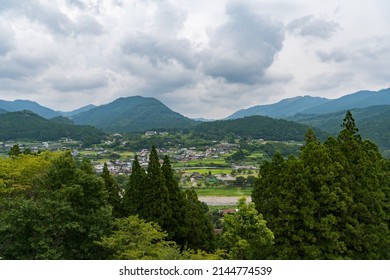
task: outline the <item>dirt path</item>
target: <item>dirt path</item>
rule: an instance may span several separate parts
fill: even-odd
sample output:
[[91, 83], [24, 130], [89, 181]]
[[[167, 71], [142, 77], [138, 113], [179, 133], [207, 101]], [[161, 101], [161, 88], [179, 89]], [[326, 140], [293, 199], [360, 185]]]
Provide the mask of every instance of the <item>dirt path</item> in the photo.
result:
[[[235, 205], [237, 204], [237, 200], [241, 197], [235, 196], [231, 196], [227, 197], [223, 196], [198, 196], [199, 200], [206, 203], [206, 204], [215, 206], [216, 205]], [[251, 200], [251, 196], [247, 197], [247, 202], [250, 202]]]

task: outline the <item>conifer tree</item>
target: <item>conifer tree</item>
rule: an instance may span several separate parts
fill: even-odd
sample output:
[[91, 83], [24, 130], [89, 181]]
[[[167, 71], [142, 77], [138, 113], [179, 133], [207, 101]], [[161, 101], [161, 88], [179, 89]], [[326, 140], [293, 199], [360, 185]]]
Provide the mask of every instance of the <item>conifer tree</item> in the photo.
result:
[[113, 208], [113, 213], [114, 217], [120, 217], [122, 212], [121, 207], [120, 190], [117, 183], [111, 175], [108, 169], [107, 163], [104, 163], [103, 171], [101, 176], [104, 181], [104, 183], [106, 190], [108, 194], [108, 202]]
[[260, 173], [253, 192], [252, 197], [258, 211], [263, 214], [275, 236], [275, 244], [273, 253], [269, 258], [299, 259], [388, 259], [390, 250], [389, 244], [389, 184], [390, 180], [388, 163], [380, 154], [376, 145], [368, 140], [363, 141], [358, 133], [351, 113], [347, 111], [339, 136], [335, 139], [331, 137], [322, 145], [311, 130], [305, 136], [306, 142], [299, 157], [285, 160], [277, 154], [271, 162], [264, 163], [260, 169]]
[[147, 180], [145, 170], [141, 166], [138, 159], [138, 155], [135, 155], [134, 160], [132, 166], [132, 171], [129, 177], [129, 181], [123, 197], [123, 216], [135, 215], [139, 214], [142, 209], [145, 205], [143, 200], [144, 198], [144, 191]]
[[147, 178], [146, 183], [143, 194], [145, 206], [143, 210], [140, 214], [140, 217], [150, 221], [156, 222], [161, 226], [164, 231], [167, 227], [172, 214], [170, 207], [169, 208], [170, 204], [168, 190], [165, 184], [165, 180], [163, 175], [161, 171], [161, 167], [159, 159], [156, 148], [153, 144], [149, 157], [149, 160], [147, 170]]
[[165, 154], [161, 170], [165, 180], [165, 184], [167, 188], [169, 197], [169, 207], [172, 215], [167, 225], [168, 238], [173, 240], [180, 245], [184, 245], [185, 241], [186, 231], [184, 221], [185, 223], [185, 205], [184, 196], [180, 189], [176, 180], [175, 181], [173, 170], [170, 161], [169, 157]]

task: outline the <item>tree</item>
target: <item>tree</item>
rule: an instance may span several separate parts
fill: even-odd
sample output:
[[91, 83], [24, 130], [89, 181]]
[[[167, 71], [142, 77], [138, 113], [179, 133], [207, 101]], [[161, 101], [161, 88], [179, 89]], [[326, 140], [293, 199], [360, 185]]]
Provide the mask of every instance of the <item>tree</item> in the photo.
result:
[[180, 255], [180, 249], [172, 242], [166, 241], [167, 234], [161, 230], [161, 228], [157, 223], [144, 221], [137, 216], [127, 216], [129, 217], [115, 220], [114, 229], [111, 235], [102, 239], [98, 244], [105, 248], [110, 250], [112, 259], [125, 260], [146, 260], [177, 259]]
[[[17, 192], [1, 192], [1, 199], [0, 218], [0, 236], [5, 238], [0, 254], [7, 259], [98, 259], [105, 258], [104, 252], [95, 242], [110, 232], [112, 219], [111, 207], [107, 204], [107, 195], [101, 178], [78, 168], [69, 151], [50, 159], [45, 155], [33, 156], [29, 155], [17, 157], [30, 159], [35, 157], [39, 159], [50, 160], [49, 165], [42, 170], [34, 168], [41, 171], [24, 182], [25, 187]], [[20, 184], [21, 180], [17, 180], [14, 184]], [[6, 185], [12, 182], [6, 179]], [[9, 199], [10, 195], [14, 196], [14, 199]]]
[[97, 243], [110, 253], [110, 259], [133, 260], [186, 260], [193, 259], [198, 260], [207, 259], [214, 260], [221, 259], [220, 252], [216, 254], [212, 254], [199, 250], [195, 251], [191, 250], [182, 250], [175, 242], [166, 240], [167, 236], [167, 233], [163, 232], [158, 224], [153, 222], [148, 222], [136, 216], [129, 216], [129, 217], [118, 219], [115, 222], [113, 231], [109, 236], [105, 237]]
[[145, 170], [141, 166], [138, 159], [137, 155], [136, 155], [133, 162], [132, 167], [132, 171], [129, 177], [129, 182], [124, 194], [123, 201], [123, 212], [124, 216], [135, 215], [139, 214], [144, 206], [143, 197], [143, 192], [145, 185], [146, 179], [147, 181]]
[[120, 191], [118, 185], [111, 175], [108, 169], [107, 163], [104, 163], [103, 171], [101, 176], [104, 181], [104, 185], [106, 190], [108, 194], [108, 203], [112, 206], [113, 210], [113, 213], [114, 217], [120, 217], [122, 214], [121, 204]]
[[240, 260], [259, 259], [263, 259], [267, 257], [267, 253], [272, 245], [273, 244], [274, 236], [271, 230], [267, 228], [266, 223], [261, 214], [256, 211], [254, 203], [246, 203], [246, 198], [244, 197], [238, 200], [237, 205], [238, 211], [232, 215], [224, 215], [223, 230], [221, 238], [222, 247], [227, 250], [230, 259]]
[[15, 156], [17, 156], [21, 154], [21, 151], [19, 145], [16, 144], [12, 146], [8, 154], [9, 154], [10, 157]]
[[201, 249], [209, 252], [215, 250], [215, 236], [213, 230], [213, 225], [210, 218], [207, 214], [208, 210], [208, 206], [204, 203], [199, 201], [197, 195], [194, 190], [184, 190], [185, 202], [185, 223], [184, 223], [186, 231], [186, 247], [193, 249]]
[[145, 206], [139, 214], [141, 218], [156, 222], [157, 222], [165, 231], [167, 227], [172, 214], [170, 207], [169, 209], [170, 204], [168, 190], [165, 184], [165, 180], [161, 170], [158, 154], [155, 146], [153, 146], [150, 153], [148, 165], [147, 170], [147, 179], [145, 183], [145, 187], [143, 193]]
[[181, 245], [185, 245], [186, 241], [185, 216], [185, 205], [184, 196], [180, 189], [176, 180], [175, 181], [173, 170], [169, 158], [166, 154], [164, 157], [164, 161], [161, 167], [161, 171], [164, 177], [165, 184], [168, 191], [170, 212], [172, 213], [171, 217], [169, 221], [166, 225], [168, 236], [169, 239], [174, 240], [177, 244]]
[[351, 113], [347, 112], [342, 127], [344, 128], [336, 139], [330, 137], [322, 145], [310, 129], [305, 136], [306, 142], [297, 158], [291, 157], [286, 160], [279, 155], [275, 156], [271, 162], [267, 162], [262, 165], [252, 194], [252, 198], [256, 205], [256, 209], [263, 214], [275, 236], [275, 243], [270, 258], [291, 259], [385, 259], [389, 258], [389, 218], [388, 214], [390, 193], [389, 188], [390, 176], [388, 163], [380, 154], [375, 144], [369, 141], [361, 139]]

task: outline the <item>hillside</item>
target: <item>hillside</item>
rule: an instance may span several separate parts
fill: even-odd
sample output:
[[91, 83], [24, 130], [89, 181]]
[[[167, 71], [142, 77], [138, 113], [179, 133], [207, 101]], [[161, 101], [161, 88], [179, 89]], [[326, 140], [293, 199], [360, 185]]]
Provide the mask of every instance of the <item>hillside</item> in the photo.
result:
[[127, 132], [144, 131], [154, 129], [166, 129], [185, 128], [193, 126], [197, 123], [196, 122], [173, 111], [167, 107], [155, 98], [148, 98], [137, 96], [131, 96], [133, 97], [120, 98], [106, 105], [102, 105], [72, 117], [72, 120], [77, 124], [86, 124], [91, 125], [109, 132]]
[[27, 110], [35, 113], [44, 118], [48, 119], [56, 117], [60, 115], [59, 113], [53, 110], [43, 106], [35, 102], [27, 100], [20, 100], [10, 101], [0, 100], [0, 108], [8, 112], [13, 112]]
[[90, 105], [87, 105], [75, 110], [66, 112], [64, 111], [56, 111], [62, 116], [67, 117], [71, 117], [79, 114], [90, 110], [96, 107], [96, 106], [92, 104], [88, 104]]
[[366, 108], [371, 106], [382, 105], [390, 105], [390, 88], [377, 91], [361, 91], [351, 94], [343, 96], [337, 99], [331, 100], [325, 103], [308, 109], [301, 112], [308, 114], [323, 114], [335, 112], [357, 108]]
[[241, 118], [246, 116], [259, 115], [280, 118], [288, 118], [298, 114], [318, 115], [342, 111], [344, 111], [355, 108], [365, 108], [378, 105], [390, 105], [390, 88], [377, 91], [361, 91], [343, 96], [336, 99], [328, 99], [324, 98], [307, 96], [290, 98], [281, 101], [274, 104], [253, 106], [247, 109], [240, 110], [226, 118], [231, 119]]
[[1, 108], [0, 109], [0, 114], [8, 113], [7, 112], [7, 111]]
[[[229, 134], [237, 136], [268, 140], [283, 141], [293, 140], [302, 141], [309, 126], [291, 121], [260, 116], [253, 116], [232, 120], [224, 120], [202, 123], [196, 126], [195, 133], [206, 138], [215, 137], [222, 138], [226, 135]], [[327, 134], [317, 129], [315, 131], [319, 138], [325, 138]]]
[[[378, 106], [371, 106], [367, 108], [350, 109], [356, 122], [357, 127], [359, 128], [359, 132], [364, 139], [369, 139], [375, 142], [383, 150], [390, 149], [390, 105], [382, 105]], [[338, 134], [341, 129], [340, 124], [340, 120], [342, 120], [346, 112], [347, 111], [340, 111], [338, 112], [320, 115], [298, 115], [291, 118], [291, 120], [316, 127], [322, 130], [330, 132], [334, 135]]]
[[91, 126], [80, 126], [65, 124], [61, 124], [54, 121], [48, 120], [30, 111], [20, 111], [18, 112], [12, 112], [0, 115], [0, 140], [2, 141], [22, 139], [26, 139], [42, 141], [61, 139], [63, 137], [71, 138], [77, 140], [81, 140], [85, 143], [100, 143], [100, 141], [104, 136], [103, 132]]
[[329, 99], [317, 97], [305, 96], [299, 96], [301, 97], [288, 98], [274, 104], [266, 105], [260, 105], [240, 110], [226, 118], [229, 119], [234, 119], [241, 118], [249, 116], [257, 115], [273, 117], [277, 118], [281, 118], [294, 115], [304, 111], [311, 107], [323, 104], [329, 101]]

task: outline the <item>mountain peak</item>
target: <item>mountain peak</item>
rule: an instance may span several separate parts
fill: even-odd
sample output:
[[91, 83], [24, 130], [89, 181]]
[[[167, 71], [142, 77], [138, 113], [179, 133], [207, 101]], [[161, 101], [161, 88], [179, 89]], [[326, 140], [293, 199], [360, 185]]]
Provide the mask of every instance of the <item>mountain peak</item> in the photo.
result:
[[107, 104], [99, 106], [76, 116], [73, 119], [76, 124], [89, 124], [107, 131], [116, 132], [143, 131], [154, 129], [164, 129], [183, 128], [194, 125], [196, 122], [175, 112], [170, 109], [157, 99], [151, 97], [133, 96], [128, 97], [121, 97]]

